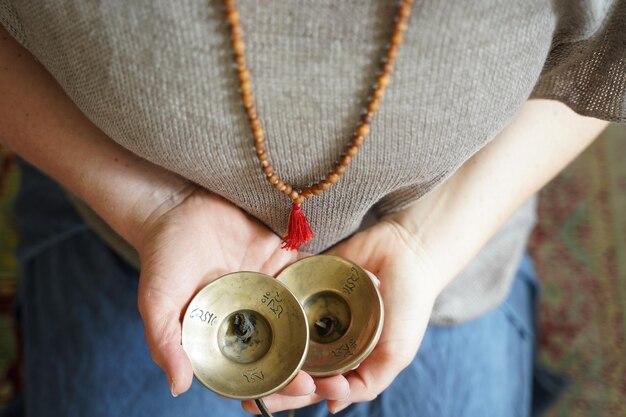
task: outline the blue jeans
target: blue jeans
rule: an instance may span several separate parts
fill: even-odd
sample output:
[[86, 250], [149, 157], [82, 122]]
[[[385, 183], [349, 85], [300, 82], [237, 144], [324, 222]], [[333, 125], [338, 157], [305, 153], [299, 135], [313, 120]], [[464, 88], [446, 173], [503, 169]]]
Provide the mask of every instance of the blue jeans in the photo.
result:
[[[23, 181], [16, 205], [16, 216], [22, 239], [18, 252], [22, 273], [18, 308], [24, 339], [26, 389], [24, 402], [29, 416], [91, 416], [152, 416], [246, 416], [238, 401], [221, 399], [194, 380], [191, 390], [175, 399], [170, 394], [165, 375], [152, 361], [145, 343], [143, 325], [137, 310], [138, 271], [129, 266], [95, 235], [75, 211], [56, 184], [27, 165], [22, 164]], [[520, 265], [511, 292], [503, 303], [488, 313], [468, 323], [451, 326], [430, 325], [415, 359], [375, 401], [350, 406], [339, 414], [344, 416], [491, 417], [530, 417], [533, 368], [535, 307], [538, 295], [538, 284], [530, 258], [525, 256]], [[329, 416], [323, 403], [296, 411], [296, 417]]]

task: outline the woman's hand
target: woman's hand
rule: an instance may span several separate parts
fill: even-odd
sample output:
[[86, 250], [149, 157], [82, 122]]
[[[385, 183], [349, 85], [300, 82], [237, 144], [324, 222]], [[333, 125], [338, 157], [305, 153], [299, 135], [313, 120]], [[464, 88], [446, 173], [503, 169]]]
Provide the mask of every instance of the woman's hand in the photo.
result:
[[[437, 271], [431, 264], [419, 241], [405, 230], [401, 222], [390, 219], [384, 219], [377, 224], [354, 235], [326, 253], [344, 257], [356, 263], [380, 279], [380, 289], [384, 304], [385, 320], [380, 340], [370, 356], [356, 369], [342, 376], [315, 379], [316, 386], [325, 386], [327, 391], [336, 394], [334, 398], [317, 392], [307, 396], [291, 397], [278, 393], [263, 399], [271, 411], [300, 408], [327, 398], [330, 411], [337, 412], [351, 403], [371, 400], [378, 396], [413, 359], [419, 347], [429, 319], [434, 301], [441, 287], [437, 280]], [[244, 401], [246, 411], [259, 413], [252, 401]]]
[[[530, 100], [513, 120], [493, 140], [464, 163], [450, 178], [409, 207], [385, 216], [382, 221], [343, 242], [329, 252], [348, 258], [376, 275], [380, 279], [386, 314], [382, 337], [376, 348], [358, 369], [346, 375], [350, 388], [350, 395], [344, 401], [328, 401], [330, 410], [335, 412], [352, 402], [369, 400], [379, 394], [408, 363], [416, 352], [426, 327], [433, 303], [439, 293], [478, 253], [484, 245], [513, 213], [533, 194], [577, 156], [606, 127], [606, 122], [578, 115], [562, 103], [549, 100]], [[296, 408], [321, 400], [321, 396], [289, 398], [276, 393], [265, 401], [272, 410]], [[246, 402], [246, 410], [255, 411], [256, 407]]]
[[[188, 191], [173, 208], [158, 210], [146, 220], [141, 237], [135, 244], [141, 258], [138, 304], [145, 327], [147, 340], [153, 359], [167, 374], [173, 395], [181, 394], [191, 386], [193, 374], [191, 364], [181, 345], [181, 318], [188, 304], [197, 291], [221, 275], [240, 270], [257, 271], [272, 275], [301, 256], [297, 252], [281, 250], [281, 239], [266, 227], [223, 198], [195, 187]], [[311, 393], [315, 388], [312, 378], [302, 371], [281, 393], [285, 395], [301, 395]]]

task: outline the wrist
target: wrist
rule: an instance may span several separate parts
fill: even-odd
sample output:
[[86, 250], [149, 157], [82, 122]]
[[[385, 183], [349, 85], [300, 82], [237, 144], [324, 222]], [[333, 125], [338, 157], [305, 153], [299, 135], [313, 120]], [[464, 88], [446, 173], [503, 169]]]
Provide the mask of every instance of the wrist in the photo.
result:
[[406, 241], [411, 243], [412, 249], [415, 254], [428, 262], [432, 277], [430, 279], [434, 288], [435, 297], [456, 277], [477, 253], [489, 236], [490, 225], [488, 216], [474, 216], [474, 209], [478, 206], [471, 206], [462, 186], [462, 173], [460, 169], [451, 177], [413, 204], [399, 211], [384, 216], [381, 220], [394, 223], [402, 230]]
[[392, 248], [393, 257], [400, 263], [408, 262], [410, 275], [418, 279], [420, 305], [427, 306], [430, 312], [435, 301], [448, 282], [444, 269], [434, 260], [432, 248], [428, 247], [422, 238], [423, 236], [411, 229], [412, 223], [407, 221], [406, 210], [388, 215], [381, 218], [379, 224], [390, 232], [395, 243], [390, 243], [388, 248]]
[[87, 181], [78, 190], [79, 196], [123, 238], [139, 252], [151, 223], [179, 205], [199, 188], [197, 185], [167, 170], [134, 155], [126, 154], [124, 159], [131, 158], [124, 163], [118, 163], [122, 159], [114, 160], [116, 164], [111, 165], [105, 161], [108, 169], [96, 169], [92, 170]]
[[25, 49], [9, 36], [0, 24], [0, 32], [5, 38], [0, 44], [0, 61], [7, 64], [0, 74], [0, 89], [3, 93], [0, 97], [0, 142], [54, 179], [87, 204], [123, 238], [136, 247], [140, 244], [143, 223], [152, 215], [169, 209], [179, 203], [195, 186], [172, 172], [151, 163], [117, 144], [84, 115], [43, 66]]
[[153, 224], [155, 223], [169, 212], [180, 205], [200, 189], [195, 183], [178, 178], [162, 178], [159, 184], [156, 184], [144, 190], [138, 197], [135, 205], [136, 211], [134, 215], [128, 218], [129, 223], [126, 239], [136, 250], [140, 251], [144, 244], [146, 238], [149, 234]]

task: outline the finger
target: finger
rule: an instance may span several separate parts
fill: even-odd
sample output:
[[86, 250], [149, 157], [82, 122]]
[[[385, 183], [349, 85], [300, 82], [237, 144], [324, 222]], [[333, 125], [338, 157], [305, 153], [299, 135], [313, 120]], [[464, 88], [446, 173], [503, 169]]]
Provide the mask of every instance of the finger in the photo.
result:
[[[342, 400], [347, 398], [349, 394], [349, 384], [345, 377], [341, 375], [331, 377], [314, 379], [316, 389], [314, 393], [309, 392], [307, 395], [301, 395], [296, 397], [292, 394], [286, 393], [284, 389], [263, 399], [268, 408], [272, 412], [299, 408], [328, 399]], [[246, 411], [253, 413], [261, 413], [254, 401], [243, 401], [242, 405]]]
[[259, 272], [265, 273], [272, 276], [276, 276], [294, 262], [313, 255], [312, 253], [297, 251], [287, 251], [279, 248], [261, 268]]
[[139, 292], [138, 305], [144, 324], [146, 339], [152, 357], [155, 363], [160, 366], [167, 376], [172, 395], [176, 396], [188, 390], [191, 385], [193, 377], [193, 370], [188, 357], [181, 345], [181, 337], [180, 310], [167, 295], [152, 288], [141, 288]]
[[370, 401], [376, 398], [384, 389], [388, 387], [396, 376], [404, 367], [400, 361], [392, 356], [387, 354], [382, 349], [375, 349], [369, 357], [355, 370], [346, 375], [350, 388], [350, 393], [349, 397], [343, 400], [339, 401], [332, 400], [328, 401], [328, 407], [331, 412], [334, 413], [343, 408], [348, 404], [356, 402]]
[[351, 261], [363, 267], [370, 265], [375, 266], [381, 265], [379, 257], [388, 250], [379, 246], [381, 242], [373, 236], [370, 231], [366, 230], [357, 233], [337, 244], [323, 253], [326, 254], [342, 257]]
[[364, 265], [371, 264], [376, 264], [372, 258], [367, 255], [371, 250], [366, 249], [364, 245], [358, 241], [364, 241], [366, 242], [375, 241], [375, 239], [367, 239], [367, 235], [362, 232], [360, 232], [355, 235], [341, 242], [324, 252], [324, 254], [337, 256], [345, 258], [357, 264], [366, 271], [375, 284], [380, 285], [380, 280], [376, 277], [375, 273], [366, 269]]
[[276, 276], [280, 271], [293, 262], [298, 259], [298, 254], [294, 251], [288, 251], [278, 248], [267, 258], [265, 259], [260, 268], [258, 268], [259, 272], [272, 276]]
[[303, 371], [299, 371], [295, 378], [286, 386], [279, 391], [279, 394], [290, 396], [300, 396], [307, 395], [311, 394], [316, 391], [316, 385], [312, 377]]
[[364, 269], [365, 271], [376, 285], [378, 287], [380, 287], [381, 282], [377, 277], [375, 274], [368, 270]]
[[[287, 393], [282, 390], [265, 398], [264, 401], [271, 411], [278, 411], [298, 408], [327, 399], [342, 400], [347, 398], [349, 394], [349, 384], [345, 377], [341, 375], [331, 377], [314, 379], [316, 388], [314, 393], [309, 392], [307, 395], [303, 395], [296, 397]], [[250, 412], [259, 412], [257, 407], [254, 401], [246, 401], [242, 402], [244, 409]]]
[[350, 391], [350, 387], [347, 379], [342, 375], [337, 375], [332, 377], [318, 378], [314, 379], [316, 387], [315, 393], [325, 399], [334, 400], [343, 400], [349, 397]]
[[[271, 413], [287, 410], [298, 409], [322, 401], [322, 397], [316, 394], [294, 397], [277, 394], [273, 394], [262, 399]], [[245, 411], [255, 414], [260, 414], [260, 411], [254, 401], [255, 400], [246, 400], [242, 402], [242, 406]]]
[[157, 363], [165, 372], [168, 376], [168, 380], [172, 396], [176, 397], [189, 389], [193, 381], [193, 371], [190, 360], [180, 344], [181, 343], [169, 343], [160, 347], [160, 353], [161, 357]]
[[297, 251], [296, 260], [298, 260], [306, 258], [312, 256], [316, 255], [314, 254], [309, 252], [301, 251]]

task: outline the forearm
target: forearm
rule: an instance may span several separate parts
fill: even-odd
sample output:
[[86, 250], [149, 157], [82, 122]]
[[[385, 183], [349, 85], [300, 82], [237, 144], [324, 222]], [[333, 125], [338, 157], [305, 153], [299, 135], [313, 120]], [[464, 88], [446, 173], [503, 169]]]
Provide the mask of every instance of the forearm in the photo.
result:
[[387, 217], [401, 224], [414, 245], [427, 252], [441, 274], [438, 291], [443, 289], [466, 265], [514, 212], [534, 193], [540, 189], [586, 148], [605, 127], [607, 122], [578, 115], [561, 103], [548, 100], [532, 100], [527, 102], [516, 118], [492, 141], [472, 157], [443, 184], [411, 207]]
[[123, 237], [135, 246], [139, 244], [137, 233], [139, 227], [157, 208], [165, 209], [189, 192], [190, 184], [176, 175], [145, 160], [116, 144], [91, 122], [66, 95], [50, 74], [20, 45], [0, 26], [0, 133], [0, 144], [4, 145], [52, 177], [88, 204]]

